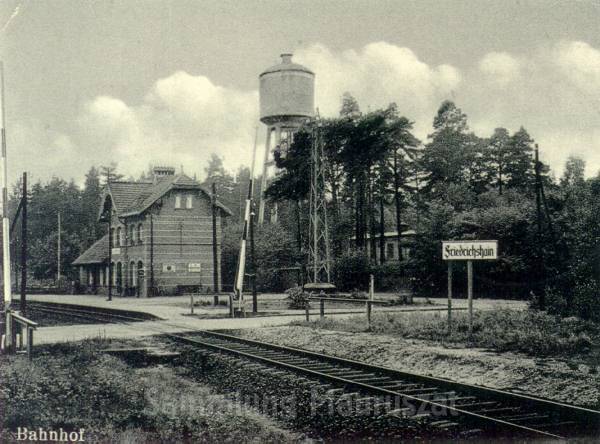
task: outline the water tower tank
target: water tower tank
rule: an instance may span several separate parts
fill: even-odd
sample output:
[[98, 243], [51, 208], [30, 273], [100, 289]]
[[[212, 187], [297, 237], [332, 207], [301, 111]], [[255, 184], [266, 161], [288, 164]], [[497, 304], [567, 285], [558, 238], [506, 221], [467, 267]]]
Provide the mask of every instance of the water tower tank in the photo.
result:
[[267, 69], [259, 76], [260, 84], [260, 120], [267, 125], [286, 122], [291, 123], [296, 122], [300, 124], [308, 118], [313, 117], [314, 111], [314, 73], [304, 66], [292, 62], [292, 54], [281, 54], [282, 59], [281, 63]]

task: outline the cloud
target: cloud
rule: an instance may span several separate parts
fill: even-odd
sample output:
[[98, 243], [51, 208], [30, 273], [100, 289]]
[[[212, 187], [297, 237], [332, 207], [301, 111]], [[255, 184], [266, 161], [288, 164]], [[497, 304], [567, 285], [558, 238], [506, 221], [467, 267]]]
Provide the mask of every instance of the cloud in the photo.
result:
[[[357, 49], [334, 51], [320, 43], [297, 49], [294, 59], [316, 72], [316, 104], [323, 116], [338, 116], [343, 93], [347, 91], [356, 97], [363, 111], [380, 108], [396, 101], [401, 113], [414, 121], [416, 136], [426, 141], [436, 110], [444, 99], [452, 99], [467, 113], [471, 128], [481, 136], [489, 136], [495, 127], [505, 127], [513, 132], [524, 126], [539, 143], [542, 157], [559, 175], [566, 158], [571, 154], [580, 156], [588, 162], [588, 175], [596, 174], [600, 167], [600, 135], [597, 128], [600, 115], [600, 50], [584, 42], [562, 41], [526, 54], [490, 52], [461, 69], [448, 63], [435, 65], [425, 62], [412, 49], [383, 42], [374, 42]], [[35, 122], [22, 123], [9, 132], [9, 148], [16, 149], [21, 158], [13, 162], [19, 172], [26, 167], [40, 178], [48, 178], [53, 172], [82, 182], [85, 171], [92, 166], [117, 161], [122, 173], [136, 177], [151, 164], [183, 165], [187, 173], [201, 176], [212, 152], [223, 156], [227, 167], [233, 169], [250, 163], [255, 127], [260, 126], [259, 141], [264, 137], [264, 126], [258, 122], [258, 92], [224, 86], [205, 76], [178, 71], [155, 82], [137, 104], [128, 103], [117, 97], [99, 96], [82, 105], [75, 134], [65, 134], [46, 128]], [[259, 144], [258, 160], [262, 158]]]
[[597, 49], [584, 42], [578, 41], [567, 42], [563, 41], [556, 46], [553, 52], [555, 63], [566, 78], [584, 92], [594, 95], [596, 99], [600, 98], [600, 50]]
[[384, 42], [369, 43], [358, 51], [353, 49], [335, 53], [323, 45], [316, 44], [300, 50], [296, 52], [295, 60], [311, 68], [316, 74], [316, 103], [323, 115], [330, 116], [337, 116], [341, 105], [341, 98], [344, 92], [350, 92], [358, 101], [363, 111], [384, 107], [391, 102], [396, 102], [404, 113], [422, 127], [429, 126], [433, 118], [433, 114], [441, 101], [451, 96], [452, 92], [461, 85], [461, 73], [457, 68], [446, 64], [431, 66], [419, 59], [411, 49]]
[[167, 77], [158, 80], [144, 98], [142, 104], [136, 106], [128, 105], [117, 98], [101, 96], [86, 104], [80, 123], [89, 135], [93, 136], [105, 154], [106, 163], [112, 160], [119, 162], [119, 171], [136, 176], [151, 164], [183, 165], [185, 173], [201, 175], [211, 153], [219, 153], [232, 168], [249, 163], [257, 118], [258, 97], [256, 92], [237, 91], [216, 85], [204, 76], [194, 76], [180, 70]]
[[479, 63], [479, 69], [489, 83], [499, 86], [505, 86], [513, 81], [517, 80], [520, 76], [521, 65], [517, 58], [505, 52], [490, 52], [483, 57]]

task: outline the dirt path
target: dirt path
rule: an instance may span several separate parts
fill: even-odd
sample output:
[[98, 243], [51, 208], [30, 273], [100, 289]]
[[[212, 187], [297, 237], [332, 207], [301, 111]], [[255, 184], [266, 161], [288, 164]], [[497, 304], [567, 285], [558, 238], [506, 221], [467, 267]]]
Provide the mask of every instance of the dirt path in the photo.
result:
[[285, 326], [238, 331], [237, 334], [250, 339], [263, 340], [282, 345], [292, 346], [394, 368], [399, 370], [440, 377], [462, 382], [525, 393], [562, 402], [600, 409], [600, 374], [591, 372], [587, 365], [575, 365], [562, 360], [550, 358], [539, 359], [516, 353], [496, 353], [481, 349], [452, 348], [428, 341], [398, 338], [390, 336], [311, 329], [307, 327]]

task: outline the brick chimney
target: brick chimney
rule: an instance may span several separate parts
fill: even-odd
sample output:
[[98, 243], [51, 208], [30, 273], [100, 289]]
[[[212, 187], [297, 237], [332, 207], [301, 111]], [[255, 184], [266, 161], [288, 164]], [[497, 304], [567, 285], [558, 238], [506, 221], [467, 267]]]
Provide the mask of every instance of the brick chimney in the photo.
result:
[[153, 168], [153, 179], [154, 183], [156, 183], [163, 178], [169, 176], [174, 176], [175, 174], [175, 168], [173, 167], [161, 166], [157, 166]]

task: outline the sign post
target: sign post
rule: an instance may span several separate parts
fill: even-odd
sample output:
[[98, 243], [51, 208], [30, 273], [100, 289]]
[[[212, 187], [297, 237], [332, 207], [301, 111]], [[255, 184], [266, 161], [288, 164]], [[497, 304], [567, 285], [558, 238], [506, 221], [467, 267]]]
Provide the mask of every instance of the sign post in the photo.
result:
[[467, 260], [467, 268], [468, 284], [467, 288], [468, 296], [468, 309], [469, 321], [468, 326], [469, 336], [473, 335], [472, 334], [473, 326], [473, 265], [472, 260]]
[[448, 326], [448, 333], [451, 334], [452, 314], [451, 315], [452, 308], [452, 287], [453, 283], [452, 279], [453, 269], [453, 262], [448, 260], [448, 318], [447, 322]]
[[467, 273], [468, 281], [467, 285], [468, 307], [469, 318], [468, 323], [469, 336], [472, 336], [473, 326], [473, 260], [498, 260], [498, 240], [475, 240], [471, 241], [465, 240], [463, 241], [442, 241], [442, 259], [448, 262], [448, 333], [451, 333], [451, 327], [452, 317], [451, 313], [452, 307], [452, 285], [453, 261], [467, 261]]

